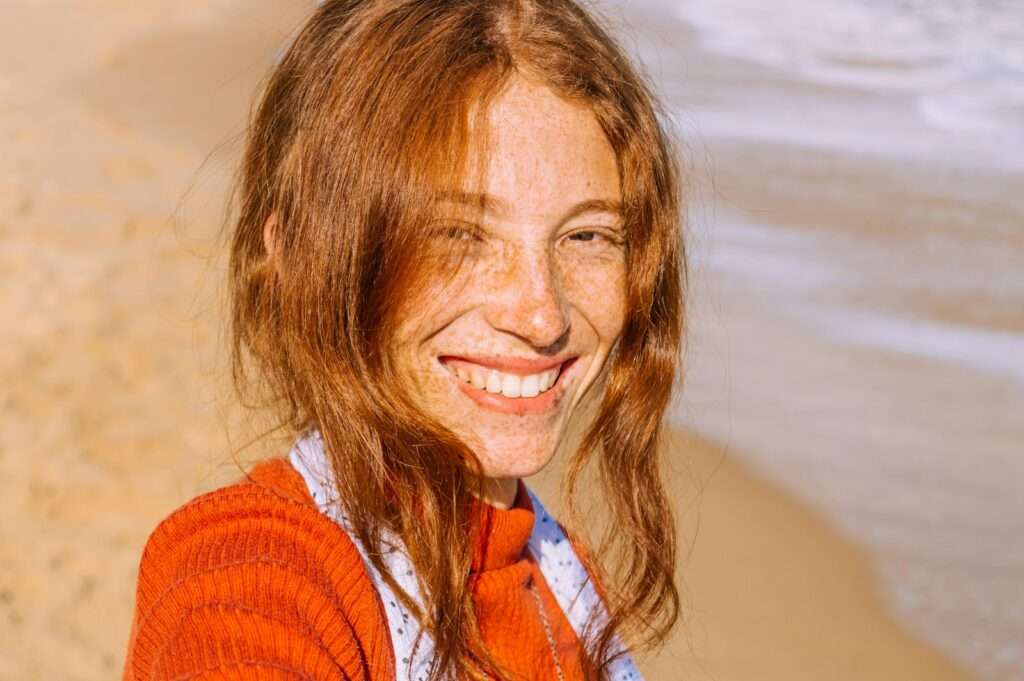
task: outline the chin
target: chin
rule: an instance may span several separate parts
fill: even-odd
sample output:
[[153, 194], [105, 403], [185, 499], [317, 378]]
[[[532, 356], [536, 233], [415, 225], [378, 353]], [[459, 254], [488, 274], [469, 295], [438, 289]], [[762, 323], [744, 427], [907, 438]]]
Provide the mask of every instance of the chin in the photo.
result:
[[520, 478], [532, 476], [546, 467], [554, 457], [555, 447], [537, 448], [536, 443], [515, 445], [511, 443], [500, 448], [488, 448], [478, 454], [485, 476], [492, 478]]

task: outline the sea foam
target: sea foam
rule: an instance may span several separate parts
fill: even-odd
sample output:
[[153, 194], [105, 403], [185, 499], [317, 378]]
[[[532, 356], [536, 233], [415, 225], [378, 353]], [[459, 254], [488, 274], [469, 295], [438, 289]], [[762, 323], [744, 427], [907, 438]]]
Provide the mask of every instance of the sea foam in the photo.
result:
[[801, 78], [822, 83], [911, 97], [921, 120], [935, 129], [979, 136], [992, 144], [993, 151], [1007, 154], [1024, 148], [1024, 3], [991, 0], [787, 0], [667, 0], [660, 4], [695, 28], [705, 49], [777, 68]]

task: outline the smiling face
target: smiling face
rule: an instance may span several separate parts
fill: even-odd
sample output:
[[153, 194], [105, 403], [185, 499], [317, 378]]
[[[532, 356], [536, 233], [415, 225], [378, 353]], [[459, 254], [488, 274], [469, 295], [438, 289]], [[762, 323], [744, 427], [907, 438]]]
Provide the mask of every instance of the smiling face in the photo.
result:
[[[466, 255], [454, 277], [437, 275], [402, 304], [395, 341], [395, 365], [408, 380], [419, 407], [461, 437], [476, 453], [490, 482], [486, 500], [501, 506], [513, 501], [516, 479], [537, 472], [551, 460], [584, 396], [600, 387], [602, 372], [624, 323], [625, 273], [624, 234], [618, 207], [621, 200], [616, 157], [592, 111], [558, 97], [546, 87], [515, 76], [489, 108], [490, 148], [482, 188], [461, 187], [443, 205], [443, 226], [431, 240], [435, 258], [457, 250]], [[484, 210], [477, 212], [482, 189]]]

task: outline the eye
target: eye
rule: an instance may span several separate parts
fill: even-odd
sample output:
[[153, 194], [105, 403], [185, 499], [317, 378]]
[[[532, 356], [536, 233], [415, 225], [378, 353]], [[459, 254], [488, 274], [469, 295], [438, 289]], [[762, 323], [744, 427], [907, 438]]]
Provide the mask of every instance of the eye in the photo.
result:
[[596, 245], [615, 246], [615, 247], [623, 245], [624, 241], [622, 235], [615, 230], [611, 229], [592, 229], [582, 229], [572, 233], [567, 236], [567, 240], [576, 242]]
[[448, 230], [447, 235], [452, 239], [462, 241], [475, 241], [479, 239], [479, 236], [474, 232], [472, 230], [460, 227], [453, 227]]
[[468, 226], [456, 224], [444, 224], [433, 230], [432, 235], [437, 238], [454, 241], [467, 242], [479, 241], [480, 237], [476, 230]]
[[459, 267], [477, 260], [483, 255], [487, 242], [484, 233], [475, 225], [466, 223], [445, 221], [437, 223], [430, 229], [422, 256], [451, 263]]

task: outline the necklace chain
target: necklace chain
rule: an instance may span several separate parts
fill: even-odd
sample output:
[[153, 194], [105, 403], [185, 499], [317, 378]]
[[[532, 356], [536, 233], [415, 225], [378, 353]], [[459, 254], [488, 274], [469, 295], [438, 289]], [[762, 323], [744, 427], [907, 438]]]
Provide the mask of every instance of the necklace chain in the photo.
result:
[[551, 624], [548, 618], [539, 593], [534, 583], [532, 575], [530, 575], [528, 583], [528, 587], [534, 597], [547, 639], [554, 664], [557, 677], [559, 681], [565, 681], [565, 677], [561, 665]]

